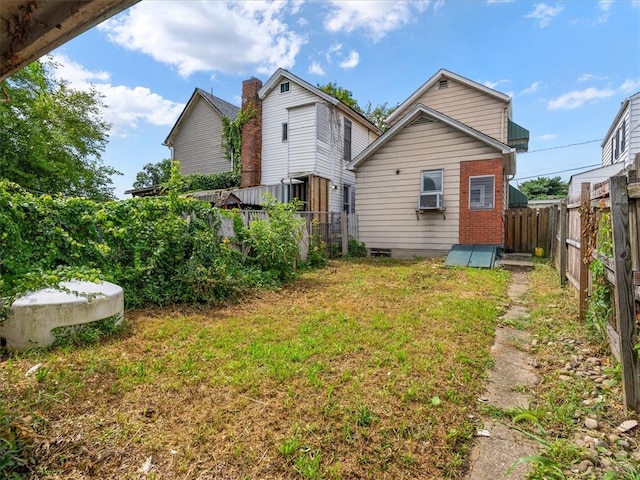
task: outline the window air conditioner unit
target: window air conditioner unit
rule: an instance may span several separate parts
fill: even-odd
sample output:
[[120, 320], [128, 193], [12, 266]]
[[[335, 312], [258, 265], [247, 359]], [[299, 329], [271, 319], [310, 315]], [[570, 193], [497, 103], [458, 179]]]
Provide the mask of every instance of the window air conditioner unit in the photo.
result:
[[422, 193], [419, 198], [419, 204], [418, 208], [421, 210], [438, 209], [442, 209], [442, 193], [438, 192], [436, 193]]

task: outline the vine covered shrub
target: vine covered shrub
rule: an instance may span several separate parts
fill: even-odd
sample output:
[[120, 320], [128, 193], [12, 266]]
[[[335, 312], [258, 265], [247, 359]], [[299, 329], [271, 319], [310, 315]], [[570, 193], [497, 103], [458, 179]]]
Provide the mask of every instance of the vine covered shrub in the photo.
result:
[[14, 184], [0, 180], [0, 296], [9, 298], [71, 278], [106, 280], [123, 286], [127, 308], [149, 304], [164, 305], [175, 302], [210, 302], [230, 298], [245, 289], [266, 285], [290, 278], [295, 271], [299, 236], [298, 217], [289, 204], [274, 204], [269, 207], [270, 219], [243, 227], [235, 239], [222, 239], [218, 231], [221, 220], [220, 211], [206, 203], [180, 197], [173, 192], [176, 186], [169, 182], [169, 195], [99, 203], [83, 199], [32, 195]]
[[268, 212], [268, 217], [263, 219], [257, 219], [246, 225], [236, 216], [234, 224], [237, 240], [241, 243], [243, 251], [248, 253], [242, 258], [250, 265], [257, 267], [276, 281], [287, 281], [295, 275], [299, 253], [299, 245], [302, 238], [305, 221], [297, 212], [300, 208], [300, 202], [296, 200], [290, 203], [278, 203], [272, 195], [267, 194], [264, 199], [263, 208]]
[[589, 333], [592, 338], [606, 343], [608, 337], [606, 329], [607, 324], [613, 313], [611, 298], [611, 289], [607, 279], [606, 268], [602, 260], [604, 258], [611, 258], [613, 255], [613, 246], [611, 220], [610, 212], [600, 212], [596, 237], [596, 248], [597, 258], [594, 259], [589, 266], [592, 276], [592, 288], [586, 313], [586, 321]]
[[238, 187], [240, 186], [240, 173], [228, 171], [215, 174], [190, 174], [182, 176], [182, 184], [180, 190], [181, 193], [206, 190], [228, 189]]

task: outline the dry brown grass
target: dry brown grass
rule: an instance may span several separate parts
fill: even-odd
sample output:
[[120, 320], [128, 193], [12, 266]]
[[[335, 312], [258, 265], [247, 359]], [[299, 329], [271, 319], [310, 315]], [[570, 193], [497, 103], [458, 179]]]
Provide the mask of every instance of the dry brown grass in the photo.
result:
[[[299, 280], [278, 292], [261, 292], [238, 304], [217, 308], [148, 309], [129, 312], [127, 333], [82, 349], [61, 348], [0, 358], [1, 394], [19, 435], [29, 441], [33, 478], [66, 479], [95, 478], [219, 479], [342, 478], [458, 478], [462, 475], [475, 426], [472, 418], [490, 360], [489, 349], [505, 297], [507, 274], [501, 271], [448, 269], [438, 260], [407, 262], [383, 261], [333, 262], [328, 268], [303, 274]], [[24, 373], [36, 363], [43, 363], [40, 373], [26, 378]]]

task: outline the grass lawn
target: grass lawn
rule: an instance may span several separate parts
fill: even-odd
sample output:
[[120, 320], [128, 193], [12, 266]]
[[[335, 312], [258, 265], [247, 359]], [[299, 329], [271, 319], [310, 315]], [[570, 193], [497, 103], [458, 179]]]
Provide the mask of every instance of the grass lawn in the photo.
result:
[[[279, 292], [261, 292], [235, 305], [198, 309], [178, 308], [129, 311], [126, 332], [87, 347], [62, 347], [0, 357], [0, 402], [14, 423], [3, 434], [26, 440], [34, 478], [280, 479], [285, 478], [461, 478], [477, 426], [474, 420], [487, 369], [493, 364], [489, 352], [497, 319], [505, 308], [508, 273], [498, 270], [445, 268], [441, 259], [404, 262], [382, 259], [332, 262], [329, 267], [307, 273]], [[33, 376], [24, 374], [38, 362], [43, 365]]]

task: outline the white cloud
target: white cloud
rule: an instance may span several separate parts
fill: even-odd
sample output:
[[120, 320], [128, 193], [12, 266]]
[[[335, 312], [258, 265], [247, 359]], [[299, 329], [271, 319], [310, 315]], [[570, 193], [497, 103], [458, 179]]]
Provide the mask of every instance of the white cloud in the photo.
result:
[[576, 90], [569, 92], [549, 101], [546, 107], [550, 110], [568, 110], [578, 108], [585, 104], [610, 97], [616, 94], [616, 91], [608, 88], [604, 89], [599, 89], [591, 87], [583, 90]]
[[340, 63], [340, 68], [347, 69], [353, 68], [357, 66], [359, 63], [359, 54], [356, 50], [352, 50], [348, 56]]
[[485, 86], [492, 89], [496, 89], [499, 85], [509, 83], [509, 80], [505, 79], [502, 79], [495, 82], [487, 81], [483, 82]]
[[609, 11], [613, 2], [613, 0], [599, 0], [598, 4], [600, 9], [606, 12]]
[[640, 91], [640, 79], [627, 79], [620, 87], [620, 91], [623, 93], [636, 93], [634, 92]]
[[552, 19], [556, 16], [562, 12], [564, 7], [560, 5], [554, 7], [543, 3], [535, 5], [533, 10], [524, 17], [538, 20], [538, 24], [540, 28], [544, 28], [549, 25]]
[[64, 55], [58, 54], [53, 54], [48, 56], [56, 69], [52, 73], [59, 79], [63, 79], [69, 82], [75, 89], [79, 85], [87, 87], [90, 83], [101, 82], [107, 82], [110, 78], [110, 74], [105, 71], [90, 71], [81, 65], [72, 61]]
[[53, 74], [58, 78], [67, 80], [71, 87], [80, 90], [87, 90], [93, 87], [104, 96], [103, 101], [107, 107], [102, 112], [103, 119], [112, 124], [111, 135], [124, 136], [143, 122], [158, 126], [168, 126], [173, 125], [185, 105], [167, 99], [145, 87], [138, 86], [133, 88], [121, 85], [115, 86], [109, 83], [110, 77], [108, 72], [100, 71], [94, 72], [75, 62], [64, 55], [56, 54], [51, 56], [57, 66]]
[[522, 94], [535, 94], [542, 83], [541, 81], [538, 81], [533, 83], [528, 87], [522, 91]]
[[581, 83], [594, 80], [609, 80], [609, 76], [591, 74], [589, 73], [584, 73], [586, 74], [581, 74], [577, 79], [577, 83]]
[[325, 75], [325, 72], [321, 65], [316, 62], [312, 62], [308, 70], [308, 73], [323, 76]]
[[180, 75], [186, 77], [195, 72], [219, 72], [227, 74], [241, 74], [248, 70], [254, 70], [264, 74], [271, 74], [277, 67], [292, 68], [302, 45], [308, 40], [289, 28], [284, 19], [286, 15], [296, 13], [300, 7], [300, 2], [274, 1], [229, 2], [189, 1], [167, 1], [138, 3], [119, 16], [115, 17], [100, 25], [100, 29], [107, 32], [110, 40], [130, 50], [143, 52], [158, 61], [176, 67]]
[[[358, 1], [350, 0], [344, 1], [332, 0], [330, 11], [325, 20], [324, 25], [329, 32], [342, 32], [351, 33], [357, 31], [362, 31], [375, 42], [380, 40], [390, 32], [410, 23], [415, 20], [416, 16], [424, 12], [430, 1], [399, 1], [395, 2], [375, 0]], [[435, 2], [437, 8], [440, 2]]]
[[333, 59], [333, 56], [338, 53], [342, 50], [342, 44], [338, 43], [331, 45], [327, 50], [325, 54], [325, 58], [328, 63], [331, 63]]
[[558, 138], [558, 135], [556, 134], [544, 134], [539, 136], [538, 135], [537, 139], [543, 141], [549, 141], [554, 140]]

